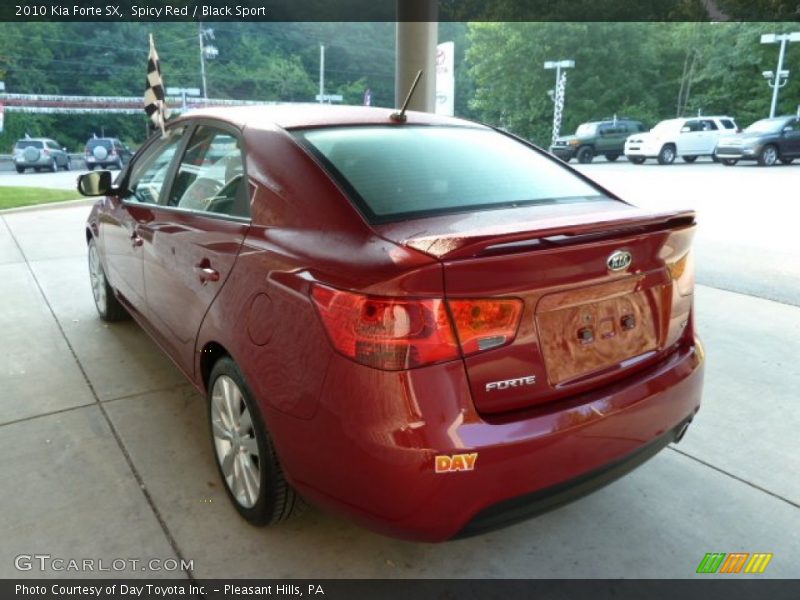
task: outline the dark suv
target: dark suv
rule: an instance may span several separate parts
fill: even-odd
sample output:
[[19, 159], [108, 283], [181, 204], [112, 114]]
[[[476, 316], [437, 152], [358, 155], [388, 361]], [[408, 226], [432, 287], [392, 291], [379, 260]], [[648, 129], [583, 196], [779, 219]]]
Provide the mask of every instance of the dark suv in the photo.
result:
[[568, 162], [571, 158], [576, 157], [580, 163], [588, 163], [592, 161], [595, 155], [602, 154], [608, 161], [614, 161], [624, 153], [625, 140], [631, 134], [645, 131], [645, 127], [641, 122], [625, 118], [618, 118], [584, 123], [577, 128], [575, 135], [558, 137], [550, 148], [550, 152], [563, 160]]
[[131, 150], [118, 139], [114, 138], [92, 138], [87, 141], [84, 154], [86, 165], [89, 170], [93, 170], [95, 167], [106, 168], [114, 166], [120, 169], [128, 163], [133, 154]]
[[800, 117], [792, 116], [783, 116], [759, 120], [748, 127], [742, 132], [736, 135], [724, 137], [720, 139], [715, 151], [715, 156], [727, 166], [735, 165], [739, 160], [757, 160], [761, 166], [771, 166], [779, 161], [785, 164], [789, 164], [796, 158], [800, 158]]

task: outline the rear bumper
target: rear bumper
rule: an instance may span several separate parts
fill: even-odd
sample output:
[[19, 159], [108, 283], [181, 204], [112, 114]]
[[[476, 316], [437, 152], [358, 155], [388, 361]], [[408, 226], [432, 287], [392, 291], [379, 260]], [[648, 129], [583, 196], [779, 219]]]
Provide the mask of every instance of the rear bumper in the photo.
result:
[[[629, 471], [666, 445], [699, 408], [703, 375], [702, 350], [698, 343], [679, 348], [663, 361], [625, 380], [564, 401], [490, 419], [475, 412], [463, 366], [456, 362], [400, 373], [372, 371], [355, 376], [351, 369], [361, 368], [338, 356], [332, 359], [317, 414], [307, 421], [286, 417], [272, 410], [267, 419], [290, 482], [309, 500], [383, 534], [413, 540], [436, 542], [476, 533], [523, 519], [590, 492]], [[436, 457], [477, 453], [474, 469], [436, 473]]]
[[500, 502], [481, 511], [454, 537], [458, 538], [469, 537], [514, 524], [554, 509], [587, 495], [615, 481], [633, 470], [654, 456], [670, 443], [680, 439], [693, 418], [689, 417], [671, 430], [620, 459], [598, 469], [565, 482], [522, 496]]

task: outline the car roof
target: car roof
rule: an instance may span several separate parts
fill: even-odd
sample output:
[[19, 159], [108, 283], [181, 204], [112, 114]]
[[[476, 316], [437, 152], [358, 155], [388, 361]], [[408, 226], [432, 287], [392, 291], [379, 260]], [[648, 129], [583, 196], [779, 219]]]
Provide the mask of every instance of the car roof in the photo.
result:
[[[332, 126], [363, 125], [399, 125], [389, 117], [396, 109], [372, 107], [304, 103], [306, 104], [285, 104], [234, 106], [194, 109], [181, 116], [177, 121], [192, 118], [204, 117], [221, 120], [232, 124], [240, 128], [265, 129], [272, 129], [276, 126], [285, 129], [310, 128]], [[486, 126], [470, 121], [423, 112], [407, 111], [405, 124], [467, 126], [478, 128], [486, 128]]]
[[17, 140], [17, 143], [21, 142], [34, 141], [56, 141], [51, 138], [39, 137], [30, 137], [28, 138], [21, 138]]
[[119, 141], [119, 139], [118, 138], [110, 137], [92, 137], [86, 142], [88, 143], [94, 141]]

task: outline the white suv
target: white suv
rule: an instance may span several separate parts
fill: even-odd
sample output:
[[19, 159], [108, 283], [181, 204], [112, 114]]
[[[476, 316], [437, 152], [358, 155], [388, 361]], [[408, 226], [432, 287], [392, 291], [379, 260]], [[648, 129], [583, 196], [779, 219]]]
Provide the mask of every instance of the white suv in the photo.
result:
[[702, 117], [670, 119], [658, 123], [650, 132], [634, 134], [626, 139], [624, 152], [629, 161], [640, 165], [648, 158], [656, 158], [660, 164], [672, 164], [677, 156], [681, 156], [684, 161], [690, 163], [695, 161], [698, 156], [713, 156], [720, 136], [736, 133], [738, 128], [733, 118], [725, 116]]

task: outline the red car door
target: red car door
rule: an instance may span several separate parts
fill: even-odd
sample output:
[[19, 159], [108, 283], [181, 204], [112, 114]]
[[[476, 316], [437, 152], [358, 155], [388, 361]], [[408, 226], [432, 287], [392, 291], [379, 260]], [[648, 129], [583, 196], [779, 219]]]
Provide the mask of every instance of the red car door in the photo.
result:
[[190, 137], [172, 178], [169, 190], [162, 196], [159, 205], [152, 208], [152, 219], [138, 225], [144, 244], [144, 277], [149, 318], [157, 338], [187, 374], [193, 374], [195, 343], [198, 330], [208, 309], [230, 273], [250, 225], [248, 187], [245, 182], [241, 145], [236, 131], [219, 125], [200, 124], [188, 133]]
[[181, 138], [183, 127], [171, 131], [170, 136], [152, 142], [137, 159], [126, 186], [130, 192], [125, 198], [111, 197], [106, 198], [107, 207], [98, 223], [102, 248], [111, 285], [121, 294], [128, 305], [143, 316], [147, 312], [144, 287], [142, 240], [140, 236], [140, 225], [152, 219], [151, 209], [157, 203]]

